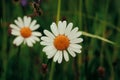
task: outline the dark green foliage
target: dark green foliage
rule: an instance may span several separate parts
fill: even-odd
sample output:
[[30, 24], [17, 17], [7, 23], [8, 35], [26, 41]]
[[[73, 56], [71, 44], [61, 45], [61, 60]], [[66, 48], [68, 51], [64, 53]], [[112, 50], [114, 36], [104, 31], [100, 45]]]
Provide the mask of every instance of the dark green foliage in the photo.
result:
[[[74, 27], [78, 26], [80, 31], [84, 31], [92, 34], [100, 36], [115, 42], [116, 44], [117, 45], [112, 45], [103, 41], [96, 39], [84, 36], [82, 36], [84, 39], [83, 43], [81, 44], [83, 48], [82, 49], [82, 53], [76, 55], [78, 56], [74, 58], [70, 56], [69, 55], [70, 59], [67, 63], [64, 59], [61, 64], [56, 63], [55, 66], [52, 80], [120, 80], [120, 0], [61, 0], [60, 20], [65, 20], [69, 22], [73, 22], [74, 23]], [[58, 0], [41, 0], [37, 9], [41, 11], [41, 14], [37, 15], [33, 15], [35, 14], [35, 9], [32, 5], [33, 0], [26, 0], [29, 2], [24, 6], [19, 2], [22, 0], [1, 0], [0, 7], [1, 12], [0, 15], [0, 80], [48, 80], [50, 76], [51, 72], [52, 63], [52, 59], [48, 60], [44, 52], [42, 52], [43, 46], [42, 47], [38, 41], [34, 46], [35, 47], [30, 48], [25, 45], [20, 46], [22, 47], [17, 47], [13, 45], [13, 41], [14, 37], [10, 34], [9, 25], [10, 23], [14, 23], [14, 18], [15, 20], [18, 16], [22, 17], [25, 15], [30, 16], [33, 18], [31, 19], [36, 19], [38, 24], [40, 24], [40, 28], [38, 29], [42, 34], [44, 37], [43, 30], [46, 29], [50, 30], [50, 26], [52, 22], [56, 22]]]

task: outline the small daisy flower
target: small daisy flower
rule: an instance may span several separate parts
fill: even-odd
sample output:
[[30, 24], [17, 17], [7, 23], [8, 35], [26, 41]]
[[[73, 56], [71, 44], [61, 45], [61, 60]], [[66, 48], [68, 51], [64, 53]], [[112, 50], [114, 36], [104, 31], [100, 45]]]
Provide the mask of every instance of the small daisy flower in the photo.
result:
[[69, 54], [73, 57], [77, 56], [76, 55], [76, 53], [81, 53], [81, 50], [82, 46], [78, 44], [80, 43], [84, 40], [82, 38], [78, 38], [81, 36], [82, 32], [78, 31], [78, 27], [74, 28], [73, 27], [73, 23], [69, 23], [68, 26], [66, 21], [61, 22], [60, 20], [58, 23], [58, 28], [57, 25], [53, 22], [51, 26], [50, 26], [52, 33], [50, 31], [46, 30], [44, 30], [44, 32], [46, 36], [41, 37], [41, 45], [45, 45], [45, 48], [44, 46], [43, 50], [46, 54], [48, 58], [49, 59], [53, 57], [53, 60], [54, 62], [58, 61], [58, 63], [61, 63], [63, 59], [64, 56], [65, 61], [69, 61], [69, 57], [68, 53]]
[[36, 31], [34, 31], [40, 27], [40, 25], [35, 23], [38, 21], [34, 20], [32, 22], [31, 17], [24, 16], [23, 19], [23, 21], [21, 17], [17, 17], [19, 18], [13, 22], [15, 22], [15, 24], [10, 24], [10, 26], [12, 29], [12, 30], [11, 34], [15, 36], [18, 36], [14, 39], [13, 44], [16, 44], [14, 45], [18, 46], [23, 42], [25, 43], [23, 44], [27, 44], [30, 48], [31, 47], [34, 45], [32, 44], [36, 42], [37, 41], [41, 41], [39, 40], [41, 39], [37, 38], [41, 36], [41, 33]]

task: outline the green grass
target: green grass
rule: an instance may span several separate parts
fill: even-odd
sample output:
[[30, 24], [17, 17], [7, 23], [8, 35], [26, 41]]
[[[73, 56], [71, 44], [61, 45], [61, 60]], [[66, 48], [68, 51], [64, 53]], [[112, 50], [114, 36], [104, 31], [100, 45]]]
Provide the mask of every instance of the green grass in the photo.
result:
[[[82, 36], [80, 36], [84, 38], [83, 44], [79, 44], [83, 46], [81, 54], [77, 54], [77, 57], [73, 58], [74, 57], [69, 56], [70, 58], [69, 62], [65, 62], [64, 59], [61, 64], [55, 63], [52, 62], [52, 59], [48, 60], [44, 52], [42, 52], [43, 46], [41, 46], [38, 41], [34, 46], [35, 47], [30, 48], [25, 45], [23, 45], [19, 47], [14, 46], [12, 42], [15, 37], [9, 34], [9, 24], [14, 22], [14, 21], [18, 16], [22, 17], [25, 15], [32, 15], [34, 10], [31, 4], [33, 2], [32, 0], [28, 0], [28, 4], [25, 7], [21, 6], [20, 2], [15, 2], [15, 0], [1, 0], [0, 7], [1, 11], [0, 18], [0, 80], [119, 80], [120, 78], [119, 73], [120, 75], [120, 20], [120, 0], [41, 0], [40, 7], [43, 13], [42, 15], [33, 17], [32, 18], [37, 20], [37, 23], [41, 26], [39, 30], [37, 30], [43, 32], [43, 30], [46, 29], [50, 30], [50, 26], [53, 22], [57, 22], [60, 20], [66, 20], [69, 22], [67, 23], [72, 22], [74, 23], [74, 27], [78, 26], [80, 31], [84, 32]], [[47, 64], [47, 69], [43, 69], [43, 64]]]

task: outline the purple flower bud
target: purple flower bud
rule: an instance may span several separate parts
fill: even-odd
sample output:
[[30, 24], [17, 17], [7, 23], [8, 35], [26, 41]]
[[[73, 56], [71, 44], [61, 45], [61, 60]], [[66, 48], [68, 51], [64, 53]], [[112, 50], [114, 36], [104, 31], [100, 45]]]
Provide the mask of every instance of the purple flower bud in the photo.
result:
[[20, 0], [21, 5], [24, 7], [27, 5], [28, 1], [29, 0]]

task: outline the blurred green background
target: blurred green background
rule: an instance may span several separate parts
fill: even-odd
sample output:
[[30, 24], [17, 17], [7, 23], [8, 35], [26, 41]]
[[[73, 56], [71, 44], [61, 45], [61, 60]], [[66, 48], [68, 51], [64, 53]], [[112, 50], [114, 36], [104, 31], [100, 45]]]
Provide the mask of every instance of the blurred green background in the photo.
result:
[[[40, 2], [37, 0], [1, 0], [0, 5], [0, 39], [0, 80], [120, 80], [120, 46], [119, 48], [120, 42], [120, 0], [61, 0], [60, 19], [61, 21], [65, 20], [69, 22], [73, 22], [74, 23], [74, 27], [78, 26], [80, 31], [84, 31], [90, 33], [94, 35], [97, 35], [110, 40], [116, 43], [116, 45], [113, 45], [100, 40], [84, 36], [83, 35], [84, 41], [81, 45], [83, 46], [81, 54], [77, 54], [77, 57], [73, 58], [74, 57], [69, 56], [70, 58], [69, 62], [65, 62], [64, 59], [61, 64], [55, 63], [53, 65], [52, 59], [48, 60], [45, 54], [42, 50], [43, 46], [42, 47], [38, 41], [34, 46], [35, 47], [30, 48], [25, 45], [18, 47], [12, 44], [13, 40], [15, 37], [10, 34], [10, 31], [9, 24], [14, 23], [14, 21], [18, 16], [22, 17], [25, 15], [33, 17], [31, 18], [37, 20], [37, 23], [39, 23], [41, 27], [37, 30], [43, 33], [44, 28], [50, 30], [50, 26], [53, 21], [56, 22], [57, 15], [58, 3], [59, 0], [40, 0]], [[36, 7], [32, 4], [36, 4], [38, 12], [36, 12]]]

